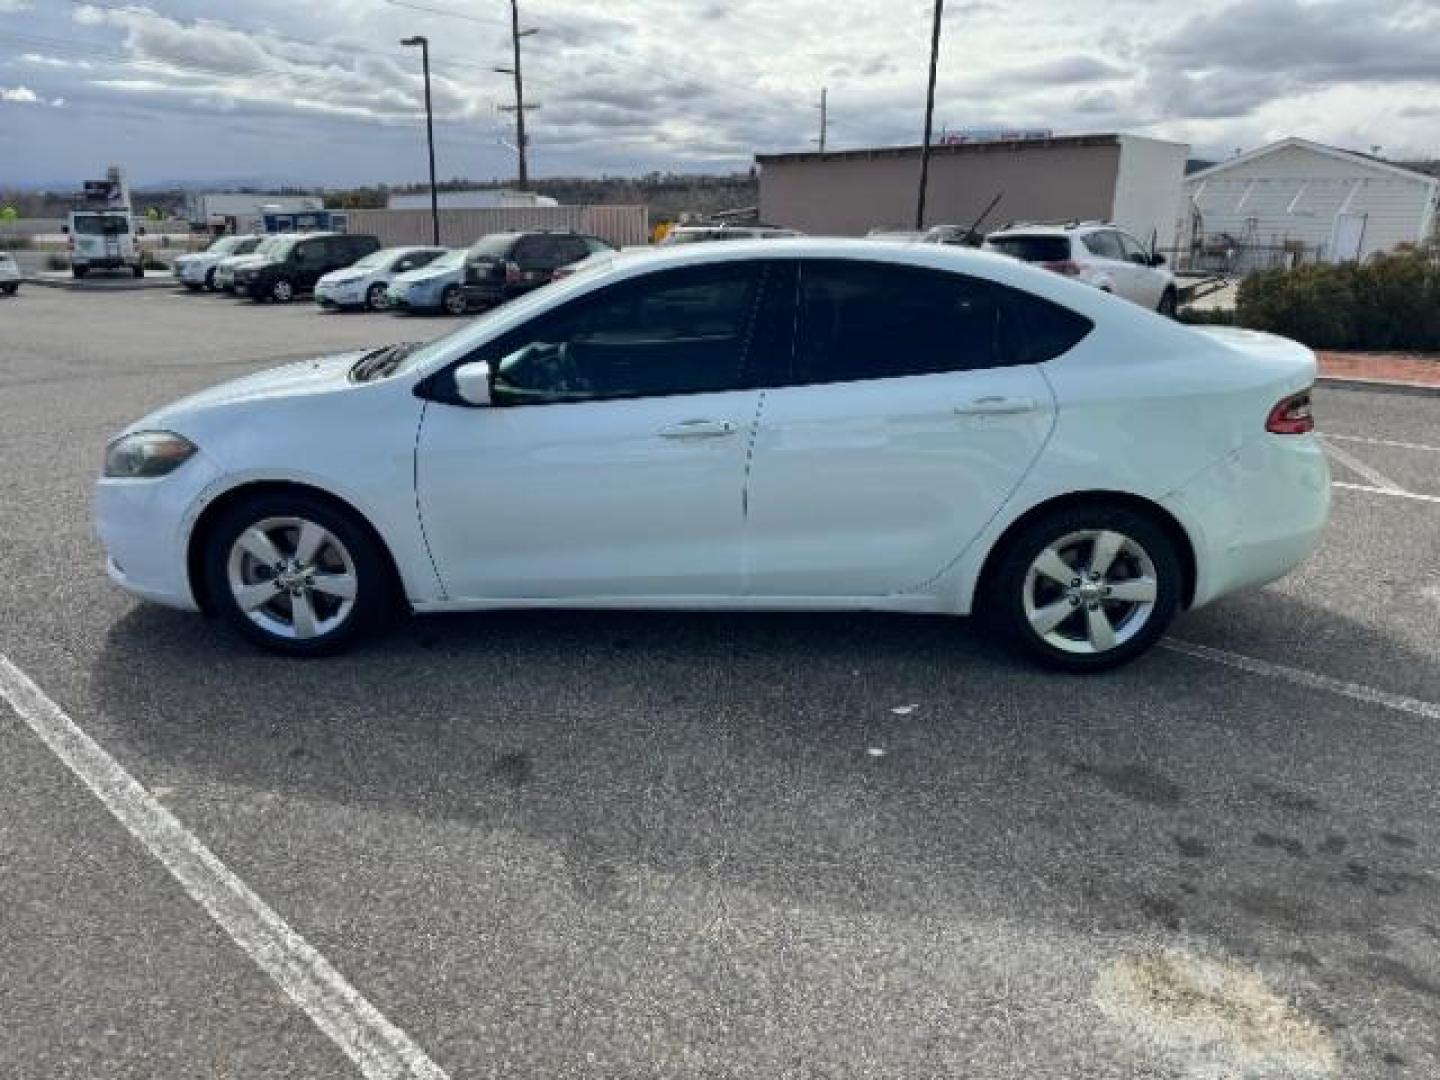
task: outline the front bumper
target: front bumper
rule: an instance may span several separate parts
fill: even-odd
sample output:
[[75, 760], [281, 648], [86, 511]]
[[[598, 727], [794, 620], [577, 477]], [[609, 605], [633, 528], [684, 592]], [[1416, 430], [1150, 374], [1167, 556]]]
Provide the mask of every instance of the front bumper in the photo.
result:
[[174, 270], [175, 277], [184, 283], [200, 285], [204, 283], [207, 269], [204, 265], [189, 264], [177, 264]]
[[203, 503], [202, 494], [220, 475], [219, 469], [200, 451], [168, 476], [151, 479], [100, 478], [96, 486], [94, 506], [96, 531], [105, 549], [107, 574], [121, 587], [143, 599], [185, 610], [200, 610], [189, 581], [187, 551], [190, 534]]
[[317, 286], [314, 293], [315, 302], [322, 307], [344, 307], [359, 306], [365, 303], [364, 293], [359, 285], [322, 285]]
[[415, 289], [397, 290], [392, 287], [386, 294], [386, 306], [399, 310], [439, 310], [443, 289]]

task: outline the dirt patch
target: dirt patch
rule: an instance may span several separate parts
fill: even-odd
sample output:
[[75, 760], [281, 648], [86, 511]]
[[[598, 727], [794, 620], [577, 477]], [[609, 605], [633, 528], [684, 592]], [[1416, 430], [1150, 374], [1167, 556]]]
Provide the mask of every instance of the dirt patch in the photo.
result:
[[1234, 1069], [1247, 1077], [1329, 1077], [1337, 1074], [1338, 1060], [1333, 1042], [1321, 1026], [1299, 1014], [1290, 1004], [1271, 990], [1257, 973], [1233, 962], [1215, 962], [1175, 950], [1124, 957], [1103, 971], [1096, 985], [1096, 1004], [1115, 1022], [1151, 1045], [1177, 1055], [1188, 1064]]

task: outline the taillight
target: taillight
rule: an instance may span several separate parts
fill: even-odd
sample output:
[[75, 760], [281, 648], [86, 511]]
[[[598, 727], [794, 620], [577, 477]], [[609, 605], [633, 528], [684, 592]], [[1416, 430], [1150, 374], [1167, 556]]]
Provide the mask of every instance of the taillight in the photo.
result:
[[504, 274], [506, 283], [517, 283], [523, 280], [523, 276], [520, 267], [516, 262], [507, 260], [504, 265]]
[[1308, 389], [1302, 392], [1292, 395], [1281, 400], [1271, 410], [1266, 423], [1266, 431], [1276, 434], [1289, 435], [1309, 433], [1314, 430], [1314, 421], [1311, 404], [1311, 393]]
[[1078, 276], [1080, 272], [1080, 266], [1072, 260], [1067, 260], [1057, 261], [1046, 261], [1039, 264], [1046, 269], [1067, 276]]

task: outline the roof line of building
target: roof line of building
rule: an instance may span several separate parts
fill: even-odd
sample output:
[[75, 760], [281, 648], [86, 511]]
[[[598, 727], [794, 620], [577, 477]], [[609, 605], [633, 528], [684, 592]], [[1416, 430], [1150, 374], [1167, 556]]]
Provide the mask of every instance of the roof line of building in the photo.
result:
[[[943, 156], [978, 153], [1012, 152], [1019, 150], [1073, 147], [1119, 146], [1122, 136], [1117, 133], [1094, 134], [964, 143], [936, 143], [931, 146], [931, 156]], [[820, 152], [810, 151], [764, 154], [757, 154], [755, 160], [760, 164], [787, 162], [865, 160], [918, 156], [922, 149], [920, 144]]]
[[1205, 179], [1231, 168], [1257, 159], [1279, 150], [1294, 147], [1302, 148], [1347, 162], [1401, 175], [1409, 179], [1436, 182], [1436, 178], [1423, 172], [1367, 155], [1334, 147], [1296, 136], [1291, 136], [1237, 155], [1224, 161], [1185, 176], [1185, 182]]

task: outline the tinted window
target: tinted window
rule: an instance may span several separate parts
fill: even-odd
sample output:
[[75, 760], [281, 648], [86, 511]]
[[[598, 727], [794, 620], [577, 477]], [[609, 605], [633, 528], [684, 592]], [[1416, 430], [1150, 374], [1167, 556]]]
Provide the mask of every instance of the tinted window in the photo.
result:
[[558, 245], [554, 237], [543, 236], [531, 236], [523, 239], [516, 244], [512, 256], [513, 260], [523, 269], [547, 269], [559, 265]]
[[802, 263], [793, 381], [800, 384], [835, 382], [922, 375], [1042, 362], [1070, 348], [1091, 329], [1088, 320], [1048, 301], [990, 282], [961, 275], [892, 264], [818, 261]]
[[743, 386], [752, 317], [764, 274], [761, 267], [751, 264], [666, 271], [607, 288], [543, 316], [483, 351], [495, 374], [494, 399], [497, 404], [553, 403], [730, 390]]
[[1124, 255], [1119, 243], [1118, 235], [1110, 231], [1102, 231], [1085, 236], [1083, 241], [1088, 250], [1098, 257], [1110, 259], [1123, 260]]
[[564, 236], [554, 238], [557, 252], [557, 265], [564, 265], [575, 262], [588, 256], [590, 250], [583, 239], [577, 236]]
[[473, 256], [488, 256], [494, 258], [507, 258], [511, 257], [512, 248], [516, 246], [517, 237], [510, 233], [489, 234], [477, 242], [468, 251]]
[[1002, 253], [1030, 263], [1053, 262], [1065, 261], [1071, 259], [1070, 238], [1063, 236], [1007, 236], [991, 238], [988, 242], [989, 246]]
[[1122, 250], [1124, 258], [1130, 261], [1148, 264], [1148, 256], [1140, 243], [1127, 234], [1117, 232], [1116, 236]]

